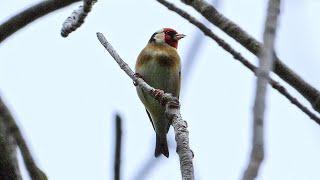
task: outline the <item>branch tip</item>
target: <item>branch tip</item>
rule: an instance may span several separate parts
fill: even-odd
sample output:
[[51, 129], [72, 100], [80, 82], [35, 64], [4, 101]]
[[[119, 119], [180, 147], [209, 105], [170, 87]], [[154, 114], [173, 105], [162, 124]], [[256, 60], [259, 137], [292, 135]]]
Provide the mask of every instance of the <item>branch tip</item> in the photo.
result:
[[83, 0], [83, 5], [81, 5], [77, 8], [79, 9], [74, 10], [70, 16], [65, 20], [62, 26], [61, 32], [61, 36], [63, 37], [67, 37], [70, 33], [74, 31], [81, 26], [84, 22], [84, 21], [88, 14], [91, 10], [93, 5], [96, 1], [97, 0]]

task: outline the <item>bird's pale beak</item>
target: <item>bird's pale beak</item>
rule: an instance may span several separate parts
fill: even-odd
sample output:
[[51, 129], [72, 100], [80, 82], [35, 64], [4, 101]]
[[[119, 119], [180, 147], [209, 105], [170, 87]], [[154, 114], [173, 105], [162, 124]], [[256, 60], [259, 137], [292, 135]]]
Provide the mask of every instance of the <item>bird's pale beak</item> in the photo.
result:
[[174, 38], [177, 40], [179, 40], [185, 37], [187, 35], [181, 34], [176, 34]]

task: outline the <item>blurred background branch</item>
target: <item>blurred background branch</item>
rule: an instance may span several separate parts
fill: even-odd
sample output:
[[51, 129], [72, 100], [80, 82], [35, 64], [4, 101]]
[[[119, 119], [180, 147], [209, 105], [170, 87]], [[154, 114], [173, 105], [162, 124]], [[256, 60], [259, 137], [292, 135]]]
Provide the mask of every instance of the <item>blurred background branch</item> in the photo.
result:
[[122, 149], [121, 151], [122, 137], [122, 119], [118, 113], [117, 112], [115, 119], [115, 144], [114, 161], [114, 180], [120, 180], [121, 178], [121, 155]]
[[54, 11], [65, 7], [73, 3], [80, 1], [81, 0], [45, 0], [28, 8], [12, 17], [2, 24], [0, 26], [0, 43], [14, 33], [28, 24], [41, 17]]
[[[0, 117], [3, 123], [4, 128], [0, 129], [1, 130], [6, 130], [9, 137], [11, 136], [15, 139], [14, 140], [18, 146], [22, 155], [26, 168], [30, 176], [33, 180], [46, 180], [47, 178], [45, 174], [38, 168], [25, 141], [18, 126], [15, 121], [9, 110], [6, 106], [0, 96]], [[15, 153], [14, 157], [15, 155], [16, 157], [16, 149], [11, 153]], [[9, 143], [8, 149], [11, 145]], [[5, 146], [8, 143], [4, 143]]]
[[[214, 7], [205, 1], [201, 0], [180, 0], [184, 3], [191, 6], [206, 18], [210, 22], [218, 27], [227, 34], [234, 39], [240, 43], [240, 44], [258, 57], [261, 54], [263, 45], [251, 36], [240, 27], [236, 24], [217, 11]], [[303, 96], [307, 99], [316, 111], [320, 112], [320, 92], [315, 88], [308, 83], [292, 70], [288, 67], [275, 55], [274, 58], [274, 63], [275, 63], [273, 71], [281, 78], [289, 84], [299, 92]]]
[[263, 39], [264, 43], [262, 54], [260, 55], [259, 68], [257, 69], [257, 73], [256, 89], [254, 105], [253, 109], [252, 146], [249, 162], [242, 178], [242, 180], [254, 180], [257, 176], [262, 163], [264, 158], [265, 150], [264, 136], [265, 112], [266, 103], [267, 85], [269, 78], [270, 71], [272, 70], [273, 64], [273, 57], [275, 50], [274, 46], [277, 27], [278, 21], [278, 16], [280, 12], [280, 0], [269, 0], [264, 31]]
[[22, 180], [21, 176], [20, 171], [18, 167], [17, 154], [16, 148], [16, 144], [8, 139], [10, 138], [10, 137], [3, 119], [2, 112], [0, 115], [0, 179], [3, 180]]

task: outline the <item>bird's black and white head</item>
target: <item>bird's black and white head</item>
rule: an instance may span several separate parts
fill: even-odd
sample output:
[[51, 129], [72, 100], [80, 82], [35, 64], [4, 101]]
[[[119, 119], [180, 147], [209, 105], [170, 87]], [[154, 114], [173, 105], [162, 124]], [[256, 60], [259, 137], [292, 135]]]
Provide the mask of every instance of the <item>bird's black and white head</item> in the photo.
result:
[[151, 37], [149, 41], [149, 43], [158, 43], [163, 44], [165, 43], [175, 48], [177, 48], [179, 40], [185, 37], [185, 35], [183, 34], [178, 34], [174, 29], [168, 28], [164, 28], [154, 33]]

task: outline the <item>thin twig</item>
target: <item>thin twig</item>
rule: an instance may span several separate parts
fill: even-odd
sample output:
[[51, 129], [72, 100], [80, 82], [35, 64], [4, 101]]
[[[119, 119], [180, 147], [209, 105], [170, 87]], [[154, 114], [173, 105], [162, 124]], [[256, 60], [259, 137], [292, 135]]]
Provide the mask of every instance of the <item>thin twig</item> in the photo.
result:
[[96, 3], [97, 0], [83, 0], [83, 5], [79, 6], [78, 9], [73, 11], [71, 15], [67, 18], [63, 24], [61, 31], [61, 36], [63, 37], [67, 37], [70, 33], [74, 31], [83, 24], [86, 17], [91, 10], [94, 3]]
[[26, 143], [26, 142], [21, 133], [21, 132], [14, 119], [10, 112], [0, 97], [0, 115], [2, 118], [5, 124], [10, 135], [13, 136], [19, 148], [21, 153], [27, 170], [30, 176], [33, 180], [46, 180], [47, 178], [45, 174], [37, 166]]
[[242, 180], [253, 180], [258, 176], [259, 170], [264, 158], [264, 116], [266, 100], [267, 86], [268, 81], [270, 72], [273, 66], [273, 58], [274, 46], [276, 30], [277, 26], [278, 16], [280, 12], [280, 0], [269, 0], [266, 22], [265, 21], [264, 40], [264, 48], [260, 58], [258, 71], [257, 76], [257, 82], [255, 98], [253, 110], [253, 127], [252, 148], [249, 162], [245, 171], [243, 175]]
[[[214, 40], [218, 45], [228, 52], [233, 56], [233, 58], [241, 62], [241, 63], [255, 74], [256, 74], [257, 70], [257, 68], [246, 59], [238, 52], [235, 50], [227, 43], [222, 39], [216, 35], [208, 28], [203, 24], [190, 15], [186, 12], [177, 7], [173, 4], [168, 2], [165, 0], [156, 0], [159, 2], [168, 8], [168, 9], [173, 11], [180, 15], [180, 16], [184, 18], [197, 27], [207, 36]], [[316, 123], [320, 125], [320, 118], [318, 117], [304, 106], [281, 85], [276, 81], [270, 78], [269, 79], [269, 84], [275, 89], [289, 100], [292, 104], [296, 105], [299, 109], [310, 117], [310, 119], [314, 120]]]
[[[258, 57], [259, 57], [263, 49], [263, 45], [258, 41], [251, 36], [240, 27], [236, 24], [217, 11], [212, 5], [203, 0], [180, 0], [184, 3], [191, 6], [206, 18], [210, 22], [218, 27], [227, 34], [234, 39], [240, 43], [240, 44]], [[303, 96], [307, 99], [316, 111], [320, 112], [320, 92], [315, 88], [308, 83], [297, 74], [291, 69], [284, 64], [275, 54], [274, 57], [274, 67], [273, 71], [281, 78], [289, 84], [299, 92]]]
[[28, 24], [39, 18], [56, 10], [60, 9], [80, 0], [45, 0], [29, 8], [28, 8], [12, 17], [2, 24], [0, 26], [0, 43], [14, 33]]
[[120, 175], [121, 155], [121, 151], [122, 133], [122, 120], [119, 114], [116, 114], [115, 123], [115, 147], [114, 170], [114, 180], [120, 180], [121, 174]]
[[164, 93], [159, 95], [155, 89], [149, 85], [142, 79], [136, 76], [134, 72], [131, 69], [121, 58], [116, 52], [111, 45], [105, 38], [102, 33], [96, 33], [99, 40], [109, 53], [119, 65], [121, 69], [125, 71], [125, 72], [134, 82], [137, 85], [146, 92], [147, 92], [153, 97], [161, 104], [166, 107], [165, 113], [168, 118], [172, 123], [173, 128], [174, 126], [175, 137], [177, 144], [177, 152], [179, 156], [180, 160], [180, 167], [183, 180], [194, 180], [194, 172], [192, 158], [193, 160], [193, 154], [189, 147], [189, 140], [188, 135], [189, 133], [187, 129], [187, 123], [182, 118], [180, 112], [180, 104], [177, 98], [168, 93]]

